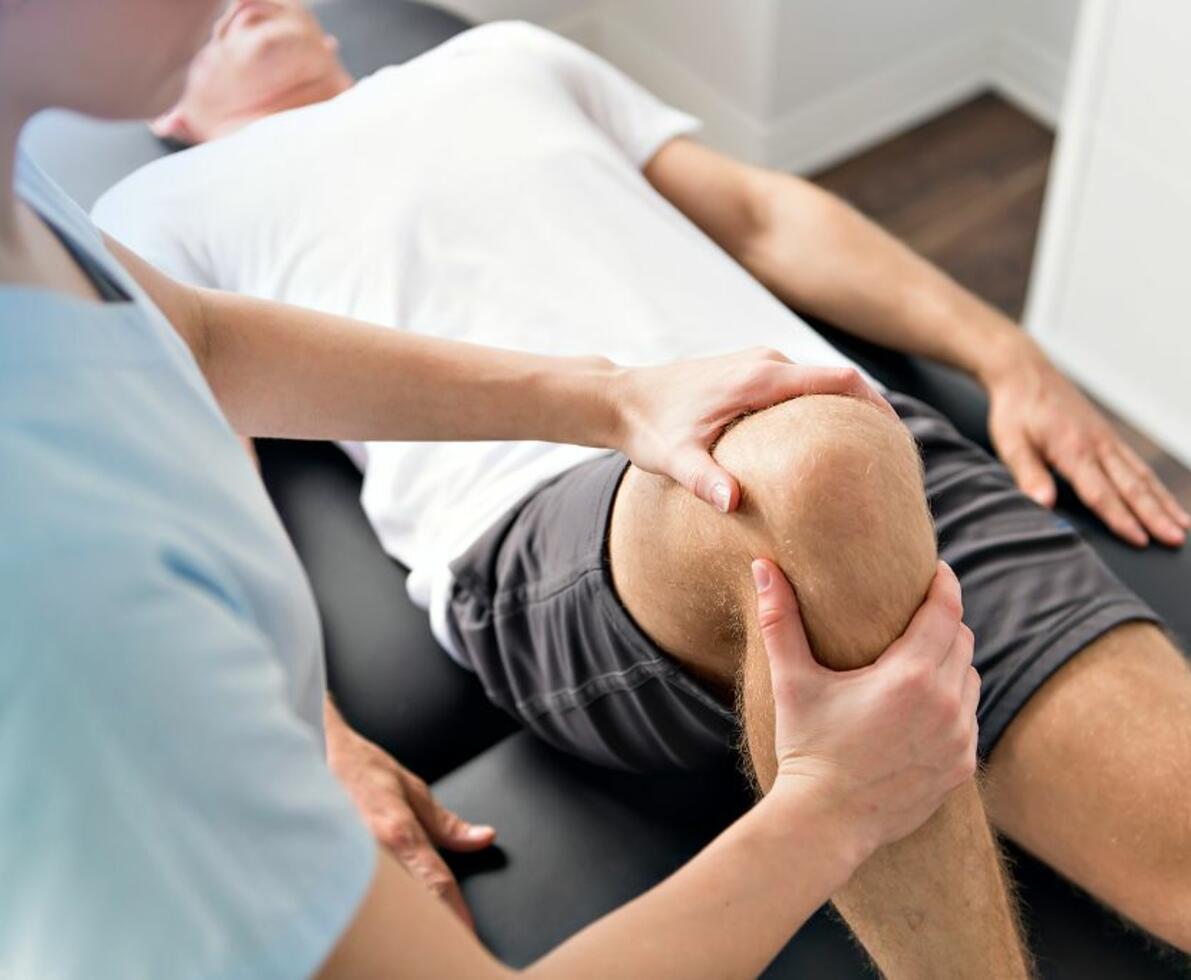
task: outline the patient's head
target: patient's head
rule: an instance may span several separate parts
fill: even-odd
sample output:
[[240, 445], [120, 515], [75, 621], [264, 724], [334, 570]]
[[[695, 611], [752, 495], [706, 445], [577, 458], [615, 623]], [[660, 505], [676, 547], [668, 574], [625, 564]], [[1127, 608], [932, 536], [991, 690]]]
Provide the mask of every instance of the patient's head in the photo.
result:
[[152, 123], [156, 135], [188, 143], [202, 142], [222, 136], [266, 115], [329, 99], [353, 84], [339, 60], [337, 40], [326, 33], [299, 0], [233, 0], [217, 21], [210, 39], [191, 64], [184, 93], [174, 107]]

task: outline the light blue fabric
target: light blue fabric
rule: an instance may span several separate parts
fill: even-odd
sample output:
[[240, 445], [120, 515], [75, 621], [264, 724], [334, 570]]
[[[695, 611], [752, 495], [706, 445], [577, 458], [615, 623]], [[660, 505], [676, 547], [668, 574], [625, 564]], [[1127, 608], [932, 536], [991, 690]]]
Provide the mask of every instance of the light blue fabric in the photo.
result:
[[309, 586], [257, 476], [223, 417], [185, 344], [108, 253], [85, 215], [23, 158], [18, 164], [17, 193], [107, 270], [134, 302], [99, 306], [42, 290], [0, 286], [0, 978], [300, 977], [316, 969], [354, 914], [375, 867], [375, 845], [322, 759], [321, 706], [324, 682], [319, 625]]

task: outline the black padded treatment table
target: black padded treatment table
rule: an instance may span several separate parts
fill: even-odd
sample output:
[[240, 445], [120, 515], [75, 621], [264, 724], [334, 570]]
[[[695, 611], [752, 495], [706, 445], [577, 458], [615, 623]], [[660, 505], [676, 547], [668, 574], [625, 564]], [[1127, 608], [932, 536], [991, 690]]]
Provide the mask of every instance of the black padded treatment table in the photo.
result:
[[[523, 966], [584, 925], [642, 892], [681, 865], [748, 805], [748, 796], [736, 771], [646, 778], [599, 770], [553, 752], [487, 703], [475, 679], [448, 659], [432, 638], [426, 615], [407, 600], [404, 570], [383, 553], [359, 506], [360, 474], [336, 448], [328, 444], [264, 442], [259, 447], [265, 481], [313, 582], [325, 625], [329, 684], [349, 722], [432, 783], [443, 801], [467, 817], [496, 825], [501, 844], [491, 852], [452, 860], [484, 941], [507, 963]], [[1154, 946], [1029, 856], [1009, 848], [1030, 944], [1045, 978], [1163, 978], [1189, 975], [1183, 958]], [[121, 177], [166, 151], [140, 124], [104, 124], [49, 113], [33, 123], [26, 144], [36, 160], [85, 207]], [[340, 38], [345, 62], [356, 77], [414, 56], [469, 26], [451, 14], [423, 4], [393, 0], [329, 0], [315, 8], [327, 27]], [[1118, 574], [1157, 609], [1181, 638], [1191, 637], [1191, 551], [1135, 550], [1113, 538], [1067, 492], [1058, 505]], [[821, 323], [815, 326], [889, 385], [927, 401], [947, 414], [964, 433], [987, 446], [985, 398], [970, 381], [937, 365], [854, 341]], [[813, 917], [771, 967], [768, 976], [849, 978], [873, 975], [842, 925], [826, 909]]]

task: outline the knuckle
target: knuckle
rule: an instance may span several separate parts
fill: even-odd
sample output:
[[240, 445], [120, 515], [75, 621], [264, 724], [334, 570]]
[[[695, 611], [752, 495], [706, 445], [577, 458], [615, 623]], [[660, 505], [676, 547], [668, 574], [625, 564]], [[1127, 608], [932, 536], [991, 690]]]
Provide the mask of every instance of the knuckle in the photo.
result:
[[851, 388], [860, 387], [865, 386], [859, 370], [853, 367], [845, 367], [840, 369], [839, 374], [840, 383]]
[[453, 880], [448, 876], [441, 872], [430, 872], [424, 879], [427, 886], [434, 894], [440, 897], [446, 897], [452, 892]]
[[770, 360], [761, 359], [761, 360], [749, 363], [742, 372], [742, 379], [743, 385], [747, 390], [760, 387], [767, 383], [772, 374], [773, 364]]
[[916, 700], [920, 699], [927, 691], [930, 679], [928, 672], [921, 664], [915, 664], [905, 668], [902, 672], [898, 684], [901, 694], [905, 697]]
[[962, 695], [957, 692], [946, 692], [939, 696], [938, 703], [945, 723], [954, 724], [955, 720], [960, 717], [963, 712], [963, 706]]
[[758, 623], [760, 628], [763, 633], [772, 633], [777, 631], [785, 620], [781, 609], [774, 605], [767, 604], [760, 607], [758, 611]]
[[383, 818], [377, 829], [379, 839], [387, 846], [396, 851], [404, 853], [413, 850], [418, 842], [417, 835], [410, 820], [398, 817]]
[[1138, 497], [1148, 493], [1149, 488], [1144, 479], [1141, 478], [1136, 475], [1132, 475], [1123, 479], [1119, 484], [1121, 492], [1127, 497]]

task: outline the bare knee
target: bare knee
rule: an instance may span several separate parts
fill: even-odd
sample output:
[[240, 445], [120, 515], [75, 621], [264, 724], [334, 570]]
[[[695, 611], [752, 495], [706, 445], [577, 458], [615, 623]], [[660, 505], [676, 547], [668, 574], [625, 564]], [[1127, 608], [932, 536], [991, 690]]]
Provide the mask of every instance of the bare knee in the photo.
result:
[[[915, 442], [904, 426], [860, 400], [837, 396], [805, 396], [745, 418], [725, 435], [716, 450], [717, 459], [739, 478], [743, 489], [741, 509], [733, 518], [748, 554], [776, 559], [794, 584], [812, 648], [822, 663], [841, 669], [869, 664], [904, 629], [928, 589], [935, 568], [936, 548], [934, 530], [924, 494], [921, 462]], [[751, 615], [751, 592], [745, 580], [743, 590]], [[747, 562], [740, 561], [740, 574], [747, 575]]]

